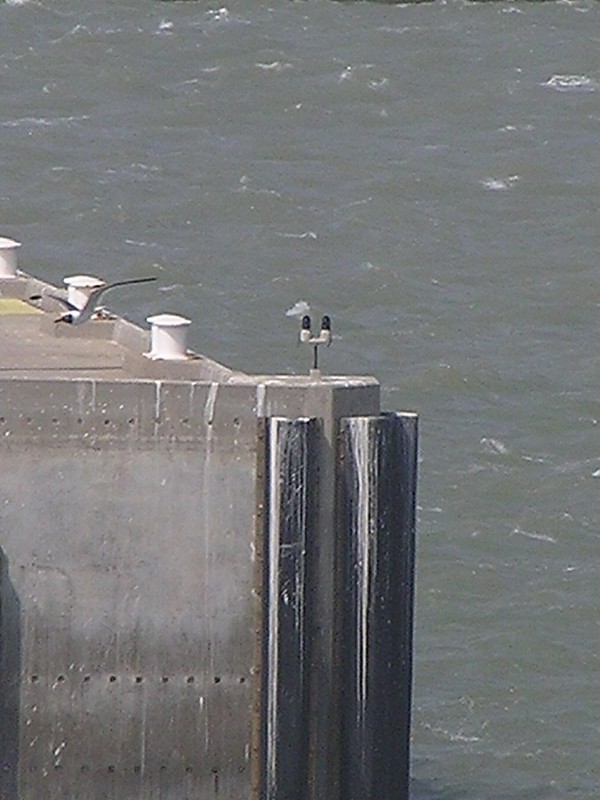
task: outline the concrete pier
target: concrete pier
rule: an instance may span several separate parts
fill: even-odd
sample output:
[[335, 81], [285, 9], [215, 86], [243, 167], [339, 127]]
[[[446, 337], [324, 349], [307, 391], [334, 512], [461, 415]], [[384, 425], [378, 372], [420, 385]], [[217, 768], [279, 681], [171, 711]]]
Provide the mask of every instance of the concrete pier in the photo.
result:
[[263, 783], [265, 800], [287, 797], [291, 800], [307, 797], [309, 770], [310, 626], [312, 572], [310, 563], [311, 541], [315, 523], [314, 512], [317, 507], [317, 446], [318, 424], [316, 420], [304, 419], [289, 420], [273, 416], [268, 423], [266, 501], [267, 518], [264, 560], [264, 615], [263, 694], [265, 709], [263, 752]]
[[188, 350], [173, 360], [152, 357], [151, 332], [109, 315], [76, 328], [52, 323], [57, 311], [48, 298], [37, 309], [26, 298], [58, 290], [20, 272], [0, 281], [0, 762], [0, 796], [3, 800], [80, 799], [92, 800], [182, 800], [200, 798], [267, 800], [407, 800], [410, 707], [416, 429], [414, 416], [380, 415], [379, 384], [371, 377], [248, 376]]
[[413, 414], [390, 414], [381, 416], [346, 418], [340, 424], [339, 505], [342, 529], [346, 534], [339, 544], [341, 572], [341, 632], [342, 768], [344, 800], [361, 800], [365, 798], [400, 798], [406, 796], [409, 774], [409, 751], [411, 710], [412, 636], [414, 574], [417, 420]]

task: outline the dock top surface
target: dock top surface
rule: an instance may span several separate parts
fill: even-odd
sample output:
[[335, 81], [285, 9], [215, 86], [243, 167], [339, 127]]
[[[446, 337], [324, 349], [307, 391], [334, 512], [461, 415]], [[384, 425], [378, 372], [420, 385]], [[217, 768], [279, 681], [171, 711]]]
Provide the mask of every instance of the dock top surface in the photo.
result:
[[44, 314], [21, 300], [0, 298], [0, 379], [13, 378], [94, 377], [111, 379], [128, 377], [124, 370], [123, 348], [111, 340], [79, 337], [57, 337], [46, 331], [42, 325]]
[[147, 356], [150, 350], [150, 332], [119, 318], [91, 321], [75, 327], [63, 323], [55, 324], [56, 308], [42, 310], [28, 299], [42, 284], [26, 275], [17, 280], [0, 281], [0, 380], [51, 380], [88, 379], [116, 381], [151, 380], [270, 384], [296, 386], [318, 383], [333, 386], [377, 386], [378, 382], [370, 376], [324, 376], [319, 380], [315, 376], [251, 375], [235, 371], [204, 356], [189, 352], [189, 359], [182, 361], [153, 360]]

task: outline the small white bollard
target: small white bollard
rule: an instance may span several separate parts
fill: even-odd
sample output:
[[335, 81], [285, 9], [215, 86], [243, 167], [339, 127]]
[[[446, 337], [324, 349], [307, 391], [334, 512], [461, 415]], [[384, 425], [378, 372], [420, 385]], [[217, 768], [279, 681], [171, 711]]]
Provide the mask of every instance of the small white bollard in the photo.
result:
[[67, 288], [67, 300], [79, 309], [81, 309], [85, 306], [92, 291], [102, 286], [106, 283], [94, 276], [84, 275], [75, 275], [64, 278], [64, 282]]
[[187, 328], [191, 323], [189, 319], [176, 315], [164, 313], [146, 318], [151, 327], [151, 351], [147, 354], [149, 358], [159, 360], [183, 360], [188, 358], [186, 346]]
[[6, 237], [0, 237], [0, 279], [11, 279], [17, 277], [17, 250], [22, 244]]

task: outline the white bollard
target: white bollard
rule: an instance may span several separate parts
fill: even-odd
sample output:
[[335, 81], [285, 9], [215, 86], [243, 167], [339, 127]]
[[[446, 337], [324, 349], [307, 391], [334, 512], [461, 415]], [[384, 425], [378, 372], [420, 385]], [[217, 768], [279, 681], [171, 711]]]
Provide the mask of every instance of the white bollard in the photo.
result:
[[176, 315], [166, 313], [153, 316], [147, 318], [147, 322], [151, 324], [151, 350], [147, 357], [158, 360], [183, 360], [188, 358], [186, 346], [187, 328], [191, 323], [189, 319]]
[[17, 250], [22, 244], [6, 237], [0, 237], [0, 279], [11, 279], [17, 277]]
[[81, 309], [86, 305], [91, 291], [105, 284], [105, 282], [93, 276], [85, 275], [75, 275], [64, 278], [64, 282], [67, 288], [67, 300], [79, 309]]

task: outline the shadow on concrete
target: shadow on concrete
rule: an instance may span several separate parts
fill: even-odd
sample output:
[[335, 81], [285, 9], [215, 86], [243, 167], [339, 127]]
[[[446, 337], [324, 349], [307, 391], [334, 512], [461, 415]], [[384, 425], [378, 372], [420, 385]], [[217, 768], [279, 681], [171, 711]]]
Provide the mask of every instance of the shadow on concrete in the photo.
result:
[[20, 704], [20, 683], [21, 661], [20, 608], [18, 597], [9, 576], [8, 559], [4, 551], [0, 546], [0, 736], [0, 797], [4, 800], [18, 800], [19, 722]]

